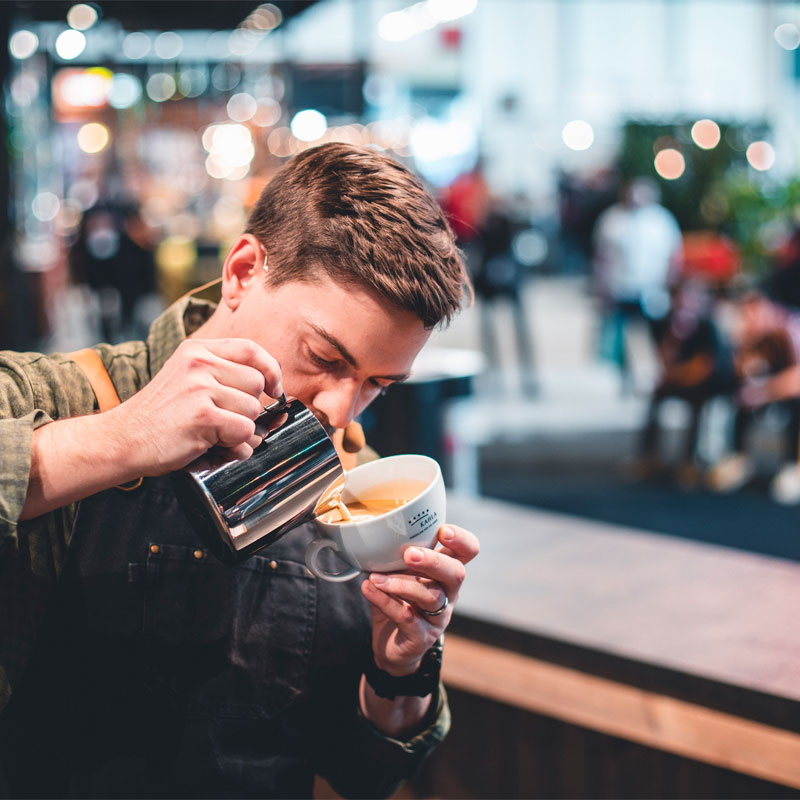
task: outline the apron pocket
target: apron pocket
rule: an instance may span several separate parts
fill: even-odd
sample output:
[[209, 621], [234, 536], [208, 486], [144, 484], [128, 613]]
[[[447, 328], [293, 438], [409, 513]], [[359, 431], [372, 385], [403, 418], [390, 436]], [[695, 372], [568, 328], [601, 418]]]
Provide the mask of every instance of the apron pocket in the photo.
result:
[[204, 550], [153, 542], [148, 547], [144, 585], [143, 629], [147, 640], [147, 658], [151, 681], [195, 715], [261, 718], [272, 717], [302, 693], [306, 684], [314, 630], [316, 602], [315, 582], [302, 563], [254, 556], [235, 567], [224, 566]]

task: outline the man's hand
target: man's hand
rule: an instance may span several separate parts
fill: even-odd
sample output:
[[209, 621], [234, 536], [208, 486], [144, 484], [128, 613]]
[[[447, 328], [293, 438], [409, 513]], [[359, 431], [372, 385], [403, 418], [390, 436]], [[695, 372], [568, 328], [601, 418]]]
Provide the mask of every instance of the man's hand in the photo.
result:
[[248, 339], [197, 340], [185, 340], [148, 385], [125, 402], [104, 413], [58, 420], [39, 427], [33, 434], [29, 482], [20, 520], [29, 519], [141, 476], [156, 476], [181, 468], [215, 445], [228, 448], [232, 458], [247, 459], [262, 439], [255, 435], [254, 421], [262, 409], [262, 394], [277, 397], [282, 391], [279, 365], [268, 353]]
[[[438, 533], [439, 546], [433, 550], [411, 546], [404, 552], [404, 559], [410, 571], [405, 573], [373, 574], [362, 584], [362, 592], [370, 603], [373, 630], [372, 635], [373, 656], [377, 667], [395, 676], [410, 675], [418, 670], [423, 655], [441, 635], [448, 625], [466, 573], [465, 565], [479, 553], [478, 539], [471, 533], [454, 525], [444, 525]], [[416, 729], [428, 711], [431, 697], [399, 696], [394, 701], [378, 697], [362, 676], [360, 696], [364, 714], [378, 729], [391, 736], [405, 737]], [[443, 607], [446, 598], [447, 606], [442, 613], [434, 616], [426, 615], [422, 611], [433, 612]]]
[[124, 403], [108, 412], [110, 423], [112, 414], [120, 435], [128, 439], [130, 458], [138, 467], [138, 473], [147, 476], [160, 475], [185, 466], [213, 446], [227, 447], [232, 458], [247, 459], [262, 440], [255, 432], [255, 418], [263, 411], [262, 394], [277, 398], [283, 390], [278, 362], [258, 345], [248, 339], [189, 340], [183, 341], [149, 384]]
[[[447, 627], [466, 574], [465, 565], [479, 553], [478, 537], [460, 527], [445, 524], [440, 530], [438, 536], [440, 546], [434, 550], [410, 546], [403, 555], [410, 572], [385, 574], [373, 572], [361, 587], [370, 603], [373, 628], [373, 652], [376, 665], [381, 669], [395, 676], [412, 674], [418, 669], [422, 657]], [[432, 612], [442, 607], [447, 597], [448, 607], [438, 616], [425, 615], [421, 610]]]

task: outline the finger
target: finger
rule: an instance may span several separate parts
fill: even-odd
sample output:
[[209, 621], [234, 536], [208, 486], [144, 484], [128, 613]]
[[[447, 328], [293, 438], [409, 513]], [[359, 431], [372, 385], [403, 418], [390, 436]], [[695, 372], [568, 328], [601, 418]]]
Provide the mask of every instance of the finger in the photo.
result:
[[248, 443], [243, 443], [234, 447], [224, 449], [226, 460], [231, 460], [244, 461], [251, 457], [255, 449]]
[[408, 604], [382, 591], [369, 580], [362, 582], [362, 592], [369, 602], [394, 623], [402, 634], [412, 640], [419, 637], [422, 633], [421, 620], [416, 611]]
[[439, 551], [416, 547], [408, 547], [404, 553], [404, 560], [414, 572], [439, 583], [452, 601], [456, 599], [466, 574], [465, 565], [457, 558], [449, 555], [440, 550]]
[[226, 360], [213, 354], [209, 354], [209, 371], [213, 377], [219, 384], [245, 392], [258, 400], [265, 388], [265, 379], [261, 372], [253, 367]]
[[250, 339], [226, 339], [208, 340], [203, 343], [213, 353], [224, 359], [255, 368], [264, 377], [264, 390], [270, 397], [279, 397], [284, 391], [282, 386], [280, 365], [276, 359], [260, 346]]
[[214, 427], [214, 434], [217, 438], [213, 444], [228, 448], [233, 448], [252, 441], [255, 434], [255, 422], [249, 418], [223, 409], [218, 409], [216, 417], [216, 423]]
[[263, 410], [261, 404], [257, 398], [243, 391], [219, 384], [211, 391], [211, 396], [214, 403], [218, 408], [240, 415], [254, 421]]
[[435, 612], [443, 606], [447, 597], [444, 588], [438, 584], [430, 580], [405, 573], [370, 573], [369, 580], [382, 591], [415, 607], [430, 612]]
[[440, 551], [457, 559], [463, 564], [468, 563], [478, 555], [480, 550], [480, 544], [478, 538], [472, 533], [458, 526], [448, 524], [441, 527], [438, 533], [438, 539], [442, 546]]

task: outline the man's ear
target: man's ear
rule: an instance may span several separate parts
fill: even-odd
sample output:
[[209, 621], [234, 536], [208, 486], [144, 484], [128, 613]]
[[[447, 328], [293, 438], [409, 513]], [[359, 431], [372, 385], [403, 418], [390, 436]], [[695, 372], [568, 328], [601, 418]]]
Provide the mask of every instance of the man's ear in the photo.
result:
[[258, 280], [261, 276], [261, 266], [264, 260], [264, 249], [252, 234], [242, 234], [233, 244], [223, 264], [222, 277], [222, 299], [231, 310], [235, 310], [241, 302], [242, 297], [253, 280]]

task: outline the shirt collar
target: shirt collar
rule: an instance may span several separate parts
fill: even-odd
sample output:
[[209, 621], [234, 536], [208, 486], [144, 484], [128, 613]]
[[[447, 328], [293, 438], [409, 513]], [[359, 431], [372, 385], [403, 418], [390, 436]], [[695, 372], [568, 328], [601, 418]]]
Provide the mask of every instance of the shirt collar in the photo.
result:
[[184, 296], [167, 308], [152, 324], [148, 332], [147, 342], [151, 378], [159, 371], [181, 342], [208, 320], [216, 307], [215, 303], [189, 296]]

